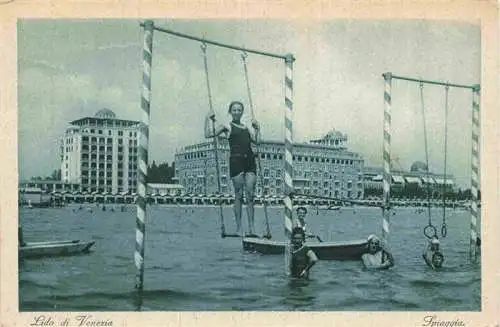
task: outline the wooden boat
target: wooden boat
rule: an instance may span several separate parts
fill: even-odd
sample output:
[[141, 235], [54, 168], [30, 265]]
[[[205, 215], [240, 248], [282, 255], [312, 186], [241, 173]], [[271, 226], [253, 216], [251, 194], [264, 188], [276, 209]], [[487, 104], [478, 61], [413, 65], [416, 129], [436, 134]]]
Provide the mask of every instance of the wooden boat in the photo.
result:
[[83, 242], [76, 240], [68, 240], [64, 241], [35, 242], [29, 242], [24, 245], [19, 247], [19, 258], [37, 258], [46, 257], [65, 256], [81, 254], [85, 254], [90, 252], [90, 248], [95, 244], [95, 241]]
[[[362, 254], [366, 252], [367, 240], [359, 240], [357, 241], [335, 242], [306, 242], [307, 246], [312, 249], [320, 260], [360, 260]], [[242, 239], [244, 251], [253, 252], [265, 255], [284, 255], [286, 241], [277, 241], [259, 238], [250, 238], [246, 237]]]

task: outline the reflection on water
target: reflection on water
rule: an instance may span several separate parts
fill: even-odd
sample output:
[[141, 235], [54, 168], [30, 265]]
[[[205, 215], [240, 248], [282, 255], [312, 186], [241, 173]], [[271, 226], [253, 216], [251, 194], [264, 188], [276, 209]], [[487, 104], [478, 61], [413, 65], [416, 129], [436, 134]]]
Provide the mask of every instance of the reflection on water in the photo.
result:
[[316, 298], [315, 293], [314, 281], [294, 278], [291, 278], [287, 283], [287, 292], [283, 300], [283, 305], [291, 307], [293, 309], [297, 309], [299, 310], [303, 308], [312, 307]]

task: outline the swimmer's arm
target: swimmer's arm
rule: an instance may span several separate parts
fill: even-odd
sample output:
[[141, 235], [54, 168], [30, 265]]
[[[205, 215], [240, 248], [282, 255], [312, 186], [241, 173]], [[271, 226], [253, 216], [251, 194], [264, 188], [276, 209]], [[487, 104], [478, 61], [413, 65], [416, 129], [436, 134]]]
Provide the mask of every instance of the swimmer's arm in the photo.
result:
[[249, 133], [251, 138], [251, 141], [256, 144], [260, 142], [261, 137], [260, 136], [260, 124], [255, 120], [253, 120], [251, 124], [252, 128], [248, 128]]
[[323, 242], [321, 238], [318, 236], [314, 234], [307, 234], [306, 237], [311, 239], [315, 239], [319, 241], [319, 242]]
[[306, 254], [307, 254], [309, 260], [307, 265], [302, 272], [301, 275], [302, 276], [306, 275], [307, 273], [311, 268], [311, 267], [315, 265], [318, 260], [318, 259], [316, 255], [313, 251], [309, 249]]
[[[204, 130], [205, 138], [210, 138], [216, 136], [218, 136], [224, 132], [228, 132], [229, 131], [229, 127], [223, 124], [218, 123], [215, 119], [214, 115], [210, 114], [206, 116]], [[212, 121], [215, 125], [215, 134], [214, 136], [214, 131], [212, 125]]]
[[430, 267], [434, 269], [435, 269], [434, 265], [432, 264], [432, 260], [429, 259], [429, 255], [431, 247], [431, 244], [429, 243], [424, 250], [422, 256], [426, 264]]
[[387, 261], [383, 264], [386, 265], [388, 269], [389, 268], [394, 266], [394, 258], [390, 252], [386, 250], [383, 250], [383, 255], [385, 254]]
[[428, 255], [428, 251], [427, 253], [423, 253], [422, 256], [426, 264], [430, 267], [434, 269], [435, 269], [434, 265], [433, 265], [431, 260], [429, 260]]

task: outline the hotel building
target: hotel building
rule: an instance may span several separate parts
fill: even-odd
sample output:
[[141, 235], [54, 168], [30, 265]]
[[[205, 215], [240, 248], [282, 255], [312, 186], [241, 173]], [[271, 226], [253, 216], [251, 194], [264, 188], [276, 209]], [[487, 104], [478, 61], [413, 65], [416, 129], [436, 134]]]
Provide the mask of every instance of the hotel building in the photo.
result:
[[112, 110], [105, 108], [98, 111], [94, 117], [87, 117], [71, 121], [61, 141], [61, 180], [65, 183], [80, 184], [80, 191], [85, 192], [112, 193], [136, 193], [137, 187], [137, 170], [139, 122], [135, 121], [118, 119]]
[[[364, 160], [361, 155], [347, 150], [347, 135], [333, 130], [323, 137], [306, 143], [293, 143], [293, 184], [296, 192], [306, 194], [339, 198], [359, 199], [363, 198], [363, 172]], [[183, 185], [187, 193], [202, 194], [209, 194], [218, 192], [216, 164], [213, 143], [212, 140], [187, 146], [178, 151], [175, 156], [175, 177], [179, 184]], [[258, 151], [262, 172], [257, 172], [258, 177], [256, 191], [257, 195], [284, 196], [284, 157], [285, 153], [284, 142], [264, 141], [259, 144]], [[227, 139], [219, 139], [218, 149], [219, 173], [222, 194], [233, 194], [232, 184], [229, 174], [229, 145]], [[258, 153], [255, 147], [253, 153]]]
[[[442, 193], [444, 188], [448, 192], [457, 190], [457, 187], [454, 176], [450, 174], [442, 174], [430, 172], [420, 169], [406, 171], [399, 169], [391, 169], [391, 190], [401, 190], [406, 187], [411, 186], [423, 189], [428, 189], [434, 193]], [[365, 167], [364, 176], [364, 185], [365, 189], [371, 188], [382, 192], [383, 186], [383, 167]]]

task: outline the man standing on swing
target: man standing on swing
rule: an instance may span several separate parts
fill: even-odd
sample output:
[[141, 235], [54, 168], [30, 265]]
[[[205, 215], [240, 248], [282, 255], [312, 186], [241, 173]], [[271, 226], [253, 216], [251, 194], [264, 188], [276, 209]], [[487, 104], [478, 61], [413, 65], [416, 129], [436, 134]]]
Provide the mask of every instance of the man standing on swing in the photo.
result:
[[[254, 211], [254, 197], [256, 182], [256, 165], [255, 156], [251, 146], [252, 143], [257, 144], [260, 140], [260, 127], [257, 121], [253, 118], [251, 124], [252, 128], [249, 128], [240, 121], [243, 114], [244, 108], [243, 104], [237, 100], [230, 103], [228, 112], [232, 117], [232, 121], [228, 124], [216, 123], [214, 111], [210, 111], [205, 120], [205, 138], [217, 137], [224, 132], [229, 141], [230, 153], [229, 163], [230, 175], [232, 180], [235, 193], [234, 212], [236, 223], [236, 233], [242, 235], [242, 230], [241, 226], [243, 194], [244, 190], [246, 198], [249, 232], [245, 237], [259, 237], [255, 234]], [[211, 121], [216, 126], [211, 130]]]

